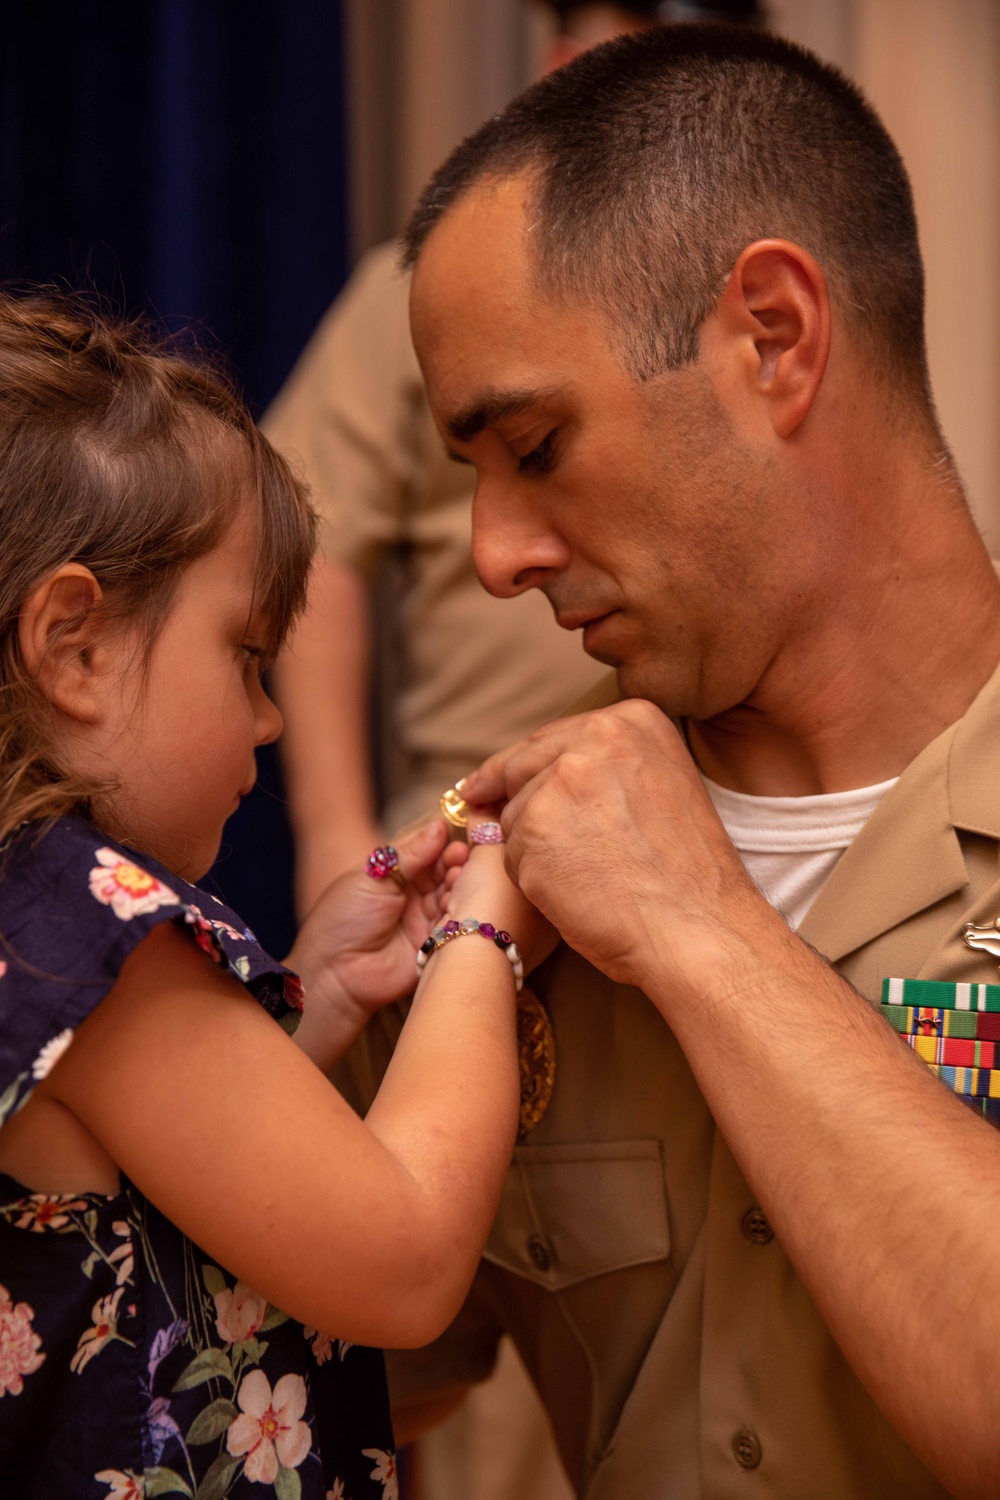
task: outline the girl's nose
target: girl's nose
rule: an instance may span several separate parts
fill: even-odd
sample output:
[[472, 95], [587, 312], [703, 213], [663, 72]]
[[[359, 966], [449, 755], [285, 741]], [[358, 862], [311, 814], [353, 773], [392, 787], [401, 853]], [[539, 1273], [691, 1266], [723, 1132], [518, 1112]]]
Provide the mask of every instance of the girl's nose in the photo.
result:
[[275, 703], [268, 695], [263, 686], [258, 687], [259, 698], [255, 705], [255, 745], [270, 744], [279, 738], [283, 728], [283, 719], [280, 711]]

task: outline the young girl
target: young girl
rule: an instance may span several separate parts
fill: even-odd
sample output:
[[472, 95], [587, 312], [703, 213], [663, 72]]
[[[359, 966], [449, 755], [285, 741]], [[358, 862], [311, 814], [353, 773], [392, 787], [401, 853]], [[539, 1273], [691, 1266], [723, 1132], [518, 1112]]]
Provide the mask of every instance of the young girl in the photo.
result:
[[[517, 1127], [514, 948], [491, 939], [493, 927], [528, 937], [534, 919], [503, 873], [500, 849], [477, 847], [463, 868], [440, 822], [398, 843], [399, 869], [384, 859], [336, 884], [308, 920], [285, 966], [269, 958], [235, 914], [192, 885], [213, 864], [224, 822], [254, 782], [254, 747], [277, 737], [281, 722], [259, 679], [303, 600], [315, 522], [294, 480], [219, 377], [72, 302], [0, 295], [0, 1484], [4, 1497], [309, 1497], [394, 1500], [397, 1488], [378, 1344], [419, 1345], [440, 1333], [460, 1306], [490, 1224]], [[436, 923], [450, 882], [449, 916], [488, 923], [431, 953], [382, 1092], [362, 1123], [325, 1077], [374, 1009], [413, 988], [417, 950]]]

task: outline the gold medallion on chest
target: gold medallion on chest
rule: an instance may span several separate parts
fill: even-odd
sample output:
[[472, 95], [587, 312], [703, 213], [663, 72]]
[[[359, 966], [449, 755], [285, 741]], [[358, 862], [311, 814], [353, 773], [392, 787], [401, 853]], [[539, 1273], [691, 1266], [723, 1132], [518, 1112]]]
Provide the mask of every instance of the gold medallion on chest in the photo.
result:
[[520, 1087], [519, 1136], [523, 1137], [537, 1126], [549, 1105], [554, 1087], [556, 1067], [555, 1038], [551, 1021], [541, 1001], [528, 989], [524, 989], [518, 999], [517, 1014], [517, 1033]]

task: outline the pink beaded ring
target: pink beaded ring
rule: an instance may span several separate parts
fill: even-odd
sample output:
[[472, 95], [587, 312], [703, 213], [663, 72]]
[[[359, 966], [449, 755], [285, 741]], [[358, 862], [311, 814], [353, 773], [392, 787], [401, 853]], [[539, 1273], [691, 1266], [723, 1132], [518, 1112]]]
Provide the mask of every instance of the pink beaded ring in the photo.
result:
[[390, 877], [400, 889], [405, 889], [407, 882], [399, 867], [398, 853], [392, 845], [377, 847], [367, 858], [363, 869], [370, 878], [380, 881]]
[[468, 839], [471, 844], [486, 845], [494, 845], [503, 844], [505, 840], [500, 823], [495, 821], [486, 821], [469, 830]]

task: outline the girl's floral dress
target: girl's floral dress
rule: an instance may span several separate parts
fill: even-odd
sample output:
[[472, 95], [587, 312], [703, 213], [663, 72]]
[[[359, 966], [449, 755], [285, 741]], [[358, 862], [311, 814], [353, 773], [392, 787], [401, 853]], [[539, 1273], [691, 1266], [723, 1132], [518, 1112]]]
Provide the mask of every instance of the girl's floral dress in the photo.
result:
[[[44, 1196], [0, 1174], [0, 1492], [6, 1500], [136, 1500], [142, 1496], [187, 1496], [191, 1500], [300, 1500], [396, 1500], [397, 1490], [382, 1355], [297, 1323], [211, 1261], [123, 1177], [119, 1194]], [[293, 1031], [302, 1007], [300, 982], [265, 953], [237, 917], [210, 896], [109, 840], [82, 819], [68, 817], [41, 833], [37, 825], [23, 830], [0, 864], [0, 1127], [27, 1099], [69, 1045], [74, 1031], [114, 984], [128, 952], [160, 921], [173, 920], [217, 963], [227, 968], [285, 1031]], [[120, 1079], [121, 1088], [142, 1088], [142, 1078]]]

